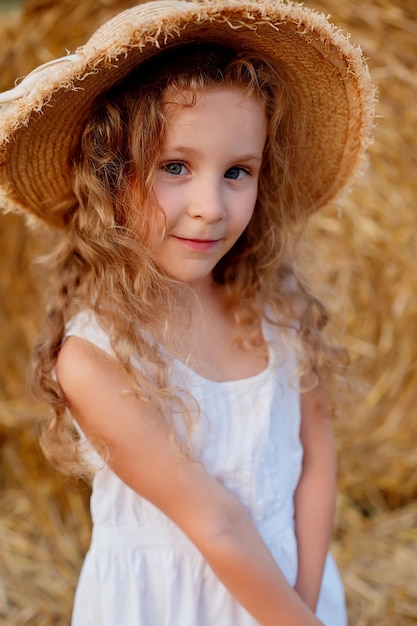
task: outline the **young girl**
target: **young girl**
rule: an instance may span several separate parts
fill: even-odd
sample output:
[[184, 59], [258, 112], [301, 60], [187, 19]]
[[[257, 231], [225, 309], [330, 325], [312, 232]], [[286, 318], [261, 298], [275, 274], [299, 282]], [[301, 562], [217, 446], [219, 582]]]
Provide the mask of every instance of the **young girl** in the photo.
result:
[[42, 436], [47, 455], [66, 472], [93, 473], [92, 540], [76, 591], [73, 626], [284, 626], [346, 625], [343, 591], [335, 565], [328, 553], [334, 512], [335, 462], [324, 388], [331, 362], [320, 333], [327, 319], [323, 307], [295, 270], [292, 246], [307, 217], [332, 199], [344, 187], [361, 160], [372, 117], [372, 89], [359, 51], [321, 16], [297, 4], [268, 0], [185, 1], [150, 2], [122, 13], [99, 29], [88, 43], [75, 54], [38, 68], [14, 89], [2, 95], [1, 185], [3, 206], [35, 216], [56, 229], [59, 241], [50, 265], [56, 275], [56, 290], [34, 358], [34, 389], [54, 410]]

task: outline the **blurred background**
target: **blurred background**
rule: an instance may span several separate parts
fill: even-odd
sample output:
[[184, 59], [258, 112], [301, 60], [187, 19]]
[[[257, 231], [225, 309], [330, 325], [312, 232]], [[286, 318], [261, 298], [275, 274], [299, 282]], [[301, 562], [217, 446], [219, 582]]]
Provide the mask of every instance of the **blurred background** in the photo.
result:
[[[347, 388], [340, 392], [338, 412], [334, 422], [339, 462], [339, 491], [336, 528], [332, 548], [344, 578], [351, 626], [395, 626], [417, 624], [417, 177], [417, 0], [309, 0], [307, 4], [321, 11], [352, 34], [352, 40], [360, 44], [368, 58], [372, 77], [379, 91], [374, 144], [370, 148], [370, 166], [342, 208], [331, 206], [312, 219], [309, 230], [315, 261], [311, 273], [334, 319], [331, 336], [348, 348], [351, 362]], [[21, 218], [10, 214], [0, 217], [0, 505], [0, 626], [65, 626], [69, 625], [72, 598], [82, 559], [89, 542], [88, 487], [65, 480], [47, 466], [38, 448], [38, 425], [47, 411], [28, 396], [24, 380], [30, 351], [40, 323], [44, 277], [32, 260], [49, 246], [41, 231], [27, 231]], [[118, 11], [137, 3], [129, 0], [27, 0], [23, 2], [0, 2], [0, 90], [7, 89], [34, 67], [81, 45], [95, 28]]]

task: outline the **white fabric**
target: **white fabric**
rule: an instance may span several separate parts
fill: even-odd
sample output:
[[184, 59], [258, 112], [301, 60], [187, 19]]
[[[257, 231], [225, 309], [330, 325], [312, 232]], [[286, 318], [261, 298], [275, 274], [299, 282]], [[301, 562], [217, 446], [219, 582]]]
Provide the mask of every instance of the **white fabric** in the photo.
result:
[[[257, 626], [255, 621], [218, 580], [193, 544], [166, 516], [128, 487], [105, 465], [95, 474], [91, 504], [93, 529], [91, 546], [84, 563], [75, 598], [72, 626]], [[224, 382], [215, 382], [204, 379], [178, 361], [174, 362], [173, 381], [189, 390], [197, 400], [201, 409], [201, 419], [193, 440], [193, 450], [208, 470], [244, 503], [281, 570], [291, 585], [295, 584], [297, 569], [297, 547], [294, 529], [293, 495], [301, 472], [302, 448], [299, 436], [300, 417], [299, 394], [293, 379], [295, 361], [279, 342], [274, 328], [264, 323], [264, 335], [270, 346], [269, 365], [265, 371], [248, 379]], [[334, 560], [328, 555], [317, 613], [326, 626], [346, 626], [346, 615], [343, 590]], [[109, 337], [87, 313], [80, 313], [67, 326], [67, 336], [74, 335], [83, 337], [110, 353]]]

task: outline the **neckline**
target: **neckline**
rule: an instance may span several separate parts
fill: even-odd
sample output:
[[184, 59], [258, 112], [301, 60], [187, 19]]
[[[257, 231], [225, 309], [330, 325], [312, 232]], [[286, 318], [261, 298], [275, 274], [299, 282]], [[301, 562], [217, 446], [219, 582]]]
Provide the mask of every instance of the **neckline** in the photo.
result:
[[247, 377], [234, 379], [222, 380], [214, 380], [201, 375], [188, 365], [176, 357], [173, 358], [174, 363], [180, 366], [180, 368], [196, 379], [202, 381], [205, 385], [218, 386], [242, 386], [257, 382], [267, 376], [273, 368], [273, 355], [269, 338], [269, 334], [266, 327], [266, 320], [262, 319], [261, 323], [262, 335], [267, 347], [267, 353], [268, 361], [266, 367], [256, 374]]

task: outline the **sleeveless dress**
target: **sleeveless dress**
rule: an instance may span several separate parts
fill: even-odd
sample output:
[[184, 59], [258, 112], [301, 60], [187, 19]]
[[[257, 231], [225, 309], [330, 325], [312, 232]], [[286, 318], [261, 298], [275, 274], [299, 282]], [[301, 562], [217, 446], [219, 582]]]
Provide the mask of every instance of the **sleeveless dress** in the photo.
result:
[[[169, 518], [127, 486], [105, 464], [99, 463], [94, 477], [91, 504], [93, 526], [91, 545], [84, 562], [75, 597], [72, 626], [254, 626], [258, 624], [219, 581], [192, 542]], [[179, 361], [174, 360], [171, 382], [191, 392], [200, 406], [201, 416], [192, 441], [193, 454], [203, 462], [208, 472], [222, 483], [245, 505], [270, 551], [289, 583], [294, 586], [297, 574], [297, 546], [294, 528], [294, 492], [300, 476], [303, 452], [299, 436], [300, 420], [299, 394], [294, 380], [295, 358], [281, 342], [276, 328], [264, 321], [263, 332], [269, 347], [269, 364], [261, 374], [241, 380], [214, 382], [203, 378]], [[343, 588], [331, 554], [327, 557], [316, 615], [327, 626], [346, 626], [347, 622]], [[66, 336], [81, 336], [111, 354], [109, 338], [89, 313], [81, 312], [68, 323]]]

